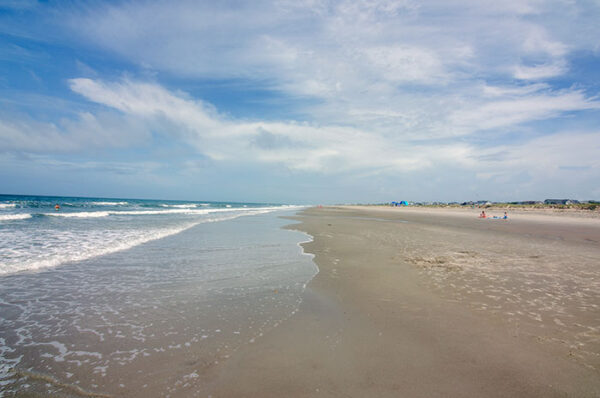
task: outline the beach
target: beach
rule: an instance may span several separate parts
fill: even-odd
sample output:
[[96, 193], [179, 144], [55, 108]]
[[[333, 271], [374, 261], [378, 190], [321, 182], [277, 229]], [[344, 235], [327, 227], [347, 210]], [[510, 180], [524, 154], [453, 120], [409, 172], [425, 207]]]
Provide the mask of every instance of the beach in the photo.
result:
[[0, 398], [600, 398], [600, 0], [509, 1], [327, 0], [204, 1], [182, 0], [0, 0]]
[[[2, 232], [7, 239], [43, 233], [66, 236], [82, 235], [77, 245], [91, 248], [81, 260], [67, 251], [75, 244], [49, 246], [52, 262], [33, 249], [6, 241], [6, 273], [0, 277], [0, 396], [133, 397], [600, 397], [600, 219], [579, 214], [546, 212], [510, 212], [505, 220], [501, 210], [487, 211], [492, 218], [478, 219], [480, 209], [458, 209], [369, 206], [339, 206], [296, 209], [244, 205], [156, 202], [108, 202], [71, 198], [64, 217], [47, 213], [54, 200], [13, 200], [8, 212], [31, 215], [20, 220], [7, 213]], [[109, 251], [91, 239], [117, 236], [132, 238], [127, 249]], [[11, 271], [26, 264], [30, 270]]]
[[290, 228], [306, 232], [314, 237], [314, 241], [304, 244], [305, 251], [314, 254], [320, 273], [311, 281], [296, 314], [251, 345], [244, 346], [205, 383], [207, 395], [217, 397], [273, 397], [290, 396], [341, 397], [592, 397], [600, 395], [600, 227], [597, 219], [538, 213], [532, 215], [510, 214], [508, 220], [477, 218], [480, 210], [448, 211], [441, 209], [422, 209], [344, 206], [309, 209], [298, 214]]

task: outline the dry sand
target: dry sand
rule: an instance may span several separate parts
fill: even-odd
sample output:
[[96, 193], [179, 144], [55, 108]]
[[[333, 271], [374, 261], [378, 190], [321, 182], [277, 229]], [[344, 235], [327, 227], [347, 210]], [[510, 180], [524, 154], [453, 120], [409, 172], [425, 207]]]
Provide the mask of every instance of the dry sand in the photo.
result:
[[309, 285], [305, 299], [296, 315], [252, 344], [244, 347], [205, 380], [206, 394], [217, 397], [600, 397], [600, 219], [511, 214], [509, 220], [477, 220], [478, 209], [464, 212], [378, 208], [340, 207], [308, 209], [296, 218], [302, 223], [290, 227], [310, 233], [315, 241], [304, 245], [307, 252], [314, 253], [320, 272]]

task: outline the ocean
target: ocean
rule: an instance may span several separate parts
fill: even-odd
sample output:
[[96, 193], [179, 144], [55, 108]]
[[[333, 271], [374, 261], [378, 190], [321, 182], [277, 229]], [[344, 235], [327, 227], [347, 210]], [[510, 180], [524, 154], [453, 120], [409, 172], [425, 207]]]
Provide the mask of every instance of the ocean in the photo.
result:
[[0, 396], [35, 394], [61, 394], [65, 396], [166, 396], [196, 396], [210, 369], [230, 358], [243, 345], [252, 343], [294, 314], [301, 302], [306, 283], [318, 272], [311, 255], [304, 254], [300, 243], [311, 240], [308, 235], [281, 227], [294, 222], [280, 218], [295, 214], [301, 207], [271, 204], [0, 195]]

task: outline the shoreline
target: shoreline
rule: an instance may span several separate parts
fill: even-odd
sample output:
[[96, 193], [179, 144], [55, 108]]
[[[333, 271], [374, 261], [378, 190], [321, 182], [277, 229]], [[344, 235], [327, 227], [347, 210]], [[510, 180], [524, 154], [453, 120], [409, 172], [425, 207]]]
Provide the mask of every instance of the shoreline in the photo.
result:
[[505, 211], [509, 214], [524, 216], [548, 216], [564, 218], [587, 219], [600, 219], [600, 210], [589, 210], [573, 208], [563, 209], [565, 208], [539, 207], [523, 207], [487, 206], [477, 206], [473, 207], [465, 206], [400, 206], [372, 205], [341, 205], [329, 207], [363, 209], [370, 209], [378, 211], [397, 211], [420, 212], [424, 213], [431, 212], [435, 212], [447, 214], [477, 214], [483, 211], [494, 213], [501, 216]]
[[[547, 230], [541, 235], [531, 234], [525, 226], [532, 220], [511, 219], [510, 223], [486, 224], [454, 214], [384, 211], [366, 207], [329, 207], [306, 209], [293, 218], [301, 223], [287, 226], [313, 236], [314, 241], [303, 244], [306, 253], [312, 253], [320, 271], [309, 283], [302, 303], [296, 314], [252, 345], [244, 347], [222, 367], [215, 378], [207, 381], [207, 392], [219, 397], [252, 396], [368, 396], [453, 397], [564, 396], [585, 397], [600, 394], [599, 364], [585, 355], [549, 338], [571, 333], [568, 327], [562, 329], [545, 316], [538, 326], [529, 314], [509, 320], [503, 311], [488, 306], [481, 298], [472, 295], [454, 296], [450, 293], [463, 292], [447, 283], [476, 287], [478, 281], [461, 280], [455, 275], [468, 274], [468, 268], [457, 273], [452, 270], [456, 265], [440, 256], [429, 258], [408, 251], [436, 249], [429, 240], [460, 234], [474, 238], [481, 234], [517, 244], [519, 239], [543, 249], [573, 225], [574, 221], [545, 223]], [[557, 241], [570, 250], [586, 250], [597, 255], [598, 244], [586, 241], [587, 233], [598, 233], [597, 226], [577, 219], [585, 231], [574, 237]], [[520, 278], [527, 273], [516, 273], [511, 282], [517, 290], [522, 288]], [[597, 329], [589, 335], [591, 343], [599, 336]], [[481, 254], [477, 261], [483, 264], [489, 251]], [[590, 303], [595, 306], [599, 303], [593, 295]], [[414, 235], [402, 240], [409, 230]], [[530, 248], [524, 246], [520, 249], [526, 254]], [[532, 305], [532, 300], [517, 305]], [[452, 275], [449, 280], [439, 275]], [[594, 345], [592, 354], [599, 353]], [[586, 316], [575, 312], [574, 317]]]

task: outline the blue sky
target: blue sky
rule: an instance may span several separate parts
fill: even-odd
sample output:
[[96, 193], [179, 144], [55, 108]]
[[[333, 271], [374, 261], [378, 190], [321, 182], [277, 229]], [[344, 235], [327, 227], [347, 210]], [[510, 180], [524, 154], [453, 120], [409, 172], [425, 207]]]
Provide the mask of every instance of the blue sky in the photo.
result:
[[378, 0], [362, 1], [126, 1], [0, 1], [0, 193], [304, 203], [452, 200], [518, 200], [554, 198], [600, 199], [600, 4], [593, 0], [446, 1]]

